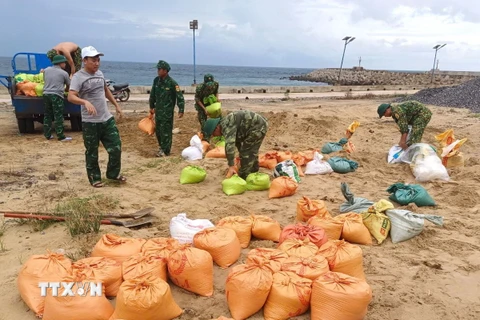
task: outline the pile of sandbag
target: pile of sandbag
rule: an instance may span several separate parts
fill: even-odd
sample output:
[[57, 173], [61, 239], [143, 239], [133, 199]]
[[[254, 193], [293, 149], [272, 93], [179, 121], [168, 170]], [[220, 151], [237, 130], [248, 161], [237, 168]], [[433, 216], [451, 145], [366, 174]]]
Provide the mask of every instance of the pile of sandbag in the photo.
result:
[[43, 96], [44, 78], [44, 73], [34, 74], [28, 74], [23, 73], [15, 75], [15, 84], [16, 90], [15, 95], [22, 95], [34, 97], [38, 96], [39, 97]]
[[460, 140], [455, 138], [454, 131], [452, 128], [440, 134], [435, 136], [437, 143], [438, 154], [442, 160], [442, 164], [447, 168], [459, 167], [463, 167], [465, 162], [464, 155], [459, 149], [468, 139], [464, 138]]

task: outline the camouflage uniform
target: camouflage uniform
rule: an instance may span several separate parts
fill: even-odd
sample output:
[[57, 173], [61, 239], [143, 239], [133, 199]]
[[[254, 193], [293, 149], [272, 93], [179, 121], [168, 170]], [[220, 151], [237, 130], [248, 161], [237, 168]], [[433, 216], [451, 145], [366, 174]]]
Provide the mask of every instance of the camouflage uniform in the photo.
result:
[[204, 99], [209, 96], [218, 94], [219, 84], [216, 80], [215, 82], [212, 74], [206, 74], [204, 77], [204, 82], [197, 87], [195, 97], [195, 108], [197, 111], [197, 117], [202, 129], [204, 124], [207, 119], [207, 115], [204, 110], [198, 103], [197, 101], [201, 101], [206, 108], [209, 104], [204, 104]]
[[[159, 144], [160, 150], [164, 152], [167, 156], [170, 154], [172, 142], [172, 135], [175, 103], [178, 105], [180, 113], [184, 113], [184, 97], [177, 82], [168, 75], [163, 80], [158, 76], [154, 79], [149, 99], [150, 109], [155, 109], [156, 135]], [[157, 66], [169, 71], [170, 67], [166, 62], [160, 61]]]
[[43, 96], [44, 106], [45, 108], [43, 125], [44, 123], [44, 136], [48, 139], [50, 139], [52, 135], [52, 126], [51, 126], [53, 119], [55, 122], [55, 129], [58, 140], [62, 140], [65, 139], [64, 130], [64, 100], [59, 96], [55, 94], [44, 94]]
[[[82, 64], [81, 49], [79, 46], [76, 51], [70, 53], [71, 56], [75, 67], [76, 72], [77, 72], [82, 68]], [[47, 52], [47, 57], [52, 61], [54, 56], [58, 54], [64, 54], [59, 52], [58, 52], [54, 49], [52, 49]], [[65, 67], [65, 71], [70, 75], [71, 72], [71, 68], [69, 63], [67, 63]]]
[[422, 139], [424, 131], [430, 120], [433, 113], [426, 107], [422, 104], [416, 101], [408, 101], [397, 105], [391, 105], [392, 117], [395, 121], [399, 127], [401, 134], [409, 133], [408, 126], [411, 125], [412, 127], [412, 131], [409, 140], [406, 144], [409, 146], [416, 143], [420, 143]]
[[243, 110], [233, 112], [224, 117], [220, 122], [222, 133], [225, 139], [225, 149], [228, 165], [233, 167], [235, 158], [235, 147], [239, 150], [240, 162], [239, 176], [245, 179], [251, 173], [258, 172], [259, 168], [258, 156], [260, 147], [268, 130], [268, 121], [261, 115], [250, 111]]

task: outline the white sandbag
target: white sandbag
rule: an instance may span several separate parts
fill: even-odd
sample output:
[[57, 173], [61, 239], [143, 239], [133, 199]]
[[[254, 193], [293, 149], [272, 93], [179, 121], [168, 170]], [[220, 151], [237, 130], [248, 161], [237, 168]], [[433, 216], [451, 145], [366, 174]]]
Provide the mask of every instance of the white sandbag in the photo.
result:
[[389, 218], [391, 222], [391, 226], [390, 235], [393, 243], [397, 243], [408, 240], [418, 235], [423, 231], [424, 225], [424, 220], [426, 219], [435, 224], [441, 226], [443, 225], [443, 216], [421, 214], [417, 214], [407, 210], [397, 209], [391, 209], [386, 211], [386, 213]]
[[388, 160], [387, 158], [388, 163], [402, 163], [402, 161], [401, 157], [404, 151], [403, 150], [399, 145], [394, 145], [389, 151], [388, 156]]
[[402, 161], [411, 165], [413, 175], [414, 175], [417, 181], [422, 182], [437, 180], [449, 181], [450, 178], [447, 170], [438, 156], [435, 149], [427, 143], [418, 143], [412, 145], [404, 151], [400, 158]]
[[195, 135], [191, 138], [190, 143], [190, 147], [185, 148], [182, 152], [182, 158], [189, 161], [199, 160], [203, 158], [203, 147], [202, 142], [199, 136]]
[[307, 175], [328, 174], [333, 172], [332, 168], [328, 162], [322, 160], [324, 156], [317, 152], [315, 152], [314, 155], [313, 160], [307, 163], [306, 165], [306, 169], [304, 173]]
[[170, 233], [171, 237], [177, 240], [181, 243], [193, 243], [193, 238], [195, 234], [202, 230], [206, 228], [214, 227], [213, 223], [206, 219], [197, 219], [193, 220], [187, 218], [185, 213], [181, 213], [172, 218], [170, 222]]
[[293, 179], [298, 183], [302, 182], [301, 181], [297, 166], [294, 162], [293, 160], [286, 160], [281, 162], [276, 165], [273, 171], [273, 176], [276, 178], [282, 176], [287, 176]]

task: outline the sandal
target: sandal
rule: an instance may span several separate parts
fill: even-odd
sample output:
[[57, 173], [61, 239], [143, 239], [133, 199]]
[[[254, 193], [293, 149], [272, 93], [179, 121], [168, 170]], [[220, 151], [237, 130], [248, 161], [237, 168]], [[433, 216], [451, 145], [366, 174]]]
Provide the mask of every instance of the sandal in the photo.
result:
[[127, 178], [121, 175], [116, 178], [112, 180], [117, 181], [121, 183], [125, 183], [127, 180]]
[[100, 181], [98, 181], [96, 182], [91, 185], [96, 188], [100, 188], [104, 186], [102, 182]]

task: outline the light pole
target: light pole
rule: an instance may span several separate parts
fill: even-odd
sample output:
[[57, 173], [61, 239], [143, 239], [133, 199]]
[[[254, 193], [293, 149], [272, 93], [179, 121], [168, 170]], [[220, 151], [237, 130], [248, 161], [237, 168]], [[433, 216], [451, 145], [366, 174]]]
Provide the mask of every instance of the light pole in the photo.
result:
[[341, 72], [342, 70], [344, 58], [345, 53], [347, 44], [351, 42], [356, 38], [354, 37], [347, 36], [341, 40], [344, 40], [345, 42], [342, 58], [341, 60], [341, 64], [339, 72], [338, 82], [340, 83]]
[[193, 84], [196, 85], [196, 72], [195, 55], [195, 30], [199, 29], [198, 28], [198, 20], [192, 20], [194, 21], [190, 21], [190, 29], [194, 30], [193, 31], [193, 59], [194, 73], [194, 77]]
[[435, 65], [436, 59], [438, 50], [444, 47], [445, 46], [447, 45], [445, 44], [442, 45], [436, 45], [436, 46], [432, 48], [435, 49], [435, 56], [434, 56], [432, 72], [431, 82], [432, 84], [434, 79]]

